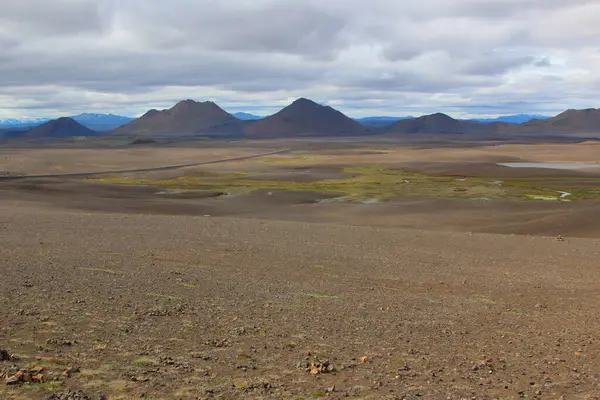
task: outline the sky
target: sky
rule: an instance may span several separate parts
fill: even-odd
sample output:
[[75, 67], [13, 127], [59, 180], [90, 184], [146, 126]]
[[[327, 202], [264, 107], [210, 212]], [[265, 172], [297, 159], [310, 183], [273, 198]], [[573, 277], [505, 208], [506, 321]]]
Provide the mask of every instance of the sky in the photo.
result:
[[166, 109], [183, 99], [212, 100], [230, 112], [244, 111], [262, 115], [273, 113], [301, 96], [337, 108], [352, 117], [376, 115], [404, 116], [443, 112], [456, 117], [492, 116], [522, 113], [553, 115], [570, 108], [600, 108], [600, 44], [597, 25], [600, 18], [600, 0], [163, 0], [0, 0], [0, 118], [61, 116], [85, 112], [109, 112], [136, 117], [151, 108]]

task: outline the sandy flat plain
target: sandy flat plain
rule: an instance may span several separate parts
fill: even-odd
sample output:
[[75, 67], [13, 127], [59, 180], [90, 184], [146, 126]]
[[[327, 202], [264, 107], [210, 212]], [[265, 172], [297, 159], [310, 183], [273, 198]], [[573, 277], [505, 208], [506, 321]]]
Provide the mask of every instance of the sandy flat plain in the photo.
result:
[[[71, 390], [82, 390], [91, 398], [214, 399], [466, 399], [600, 399], [598, 333], [600, 230], [595, 172], [514, 170], [496, 166], [496, 161], [593, 162], [597, 143], [439, 147], [371, 143], [358, 148], [345, 145], [288, 143], [292, 152], [262, 158], [169, 171], [89, 178], [0, 181], [0, 347], [12, 356], [0, 364], [0, 376], [9, 377], [21, 368], [45, 367], [47, 382], [0, 385], [1, 399], [42, 399]], [[207, 148], [150, 147], [115, 149], [3, 149], [5, 170], [33, 173], [46, 172], [46, 162], [56, 171], [139, 167], [250, 154], [283, 146], [281, 142], [259, 142]], [[532, 187], [549, 191], [572, 185], [573, 201], [535, 201], [524, 196]], [[503, 179], [513, 187], [487, 183]], [[419, 186], [401, 186], [407, 179]], [[483, 190], [490, 199], [478, 198]]]

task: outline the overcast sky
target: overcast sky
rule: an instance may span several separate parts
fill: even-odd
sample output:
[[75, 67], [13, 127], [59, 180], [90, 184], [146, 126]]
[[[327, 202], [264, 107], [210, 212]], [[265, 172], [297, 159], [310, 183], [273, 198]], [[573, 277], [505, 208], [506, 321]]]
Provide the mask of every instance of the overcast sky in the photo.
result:
[[181, 99], [212, 100], [231, 112], [246, 111], [264, 115], [278, 110], [300, 96], [333, 106], [351, 116], [382, 115], [419, 115], [441, 111], [457, 117], [522, 113], [554, 114], [568, 108], [600, 107], [600, 0], [591, 0], [0, 0], [0, 118], [67, 115], [85, 111], [138, 115], [151, 108], [168, 108]]

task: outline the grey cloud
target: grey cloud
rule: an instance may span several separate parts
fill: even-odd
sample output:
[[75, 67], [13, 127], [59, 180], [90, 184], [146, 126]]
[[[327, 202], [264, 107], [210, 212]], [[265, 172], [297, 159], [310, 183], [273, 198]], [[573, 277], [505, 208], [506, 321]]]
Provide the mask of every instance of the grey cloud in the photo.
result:
[[476, 58], [468, 61], [464, 66], [460, 68], [461, 72], [468, 75], [489, 76], [489, 75], [500, 76], [509, 71], [526, 65], [530, 65], [534, 62], [534, 58], [531, 56], [497, 56], [491, 52], [482, 54]]
[[390, 114], [394, 106], [398, 109], [435, 111], [444, 107], [471, 112], [470, 104], [496, 104], [507, 110], [517, 107], [564, 107], [568, 101], [592, 103], [599, 101], [595, 88], [599, 83], [595, 73], [600, 66], [600, 55], [595, 53], [600, 6], [596, 0], [371, 0], [367, 2], [359, 0], [194, 0], [7, 0], [0, 3], [0, 109], [50, 111], [74, 109], [124, 107], [140, 112], [154, 104], [165, 104], [178, 98], [171, 88], [180, 88], [182, 99], [197, 88], [200, 101], [203, 87], [218, 102], [252, 106], [262, 102], [269, 106], [300, 95], [333, 101], [351, 111], [380, 110]]
[[544, 57], [535, 62], [534, 65], [537, 67], [548, 67], [552, 65], [550, 58]]
[[131, 6], [122, 8], [123, 20], [134, 27], [138, 26], [145, 36], [158, 38], [163, 35], [172, 37], [168, 44], [178, 46], [197, 47], [222, 51], [253, 52], [299, 54], [320, 58], [331, 58], [337, 50], [345, 45], [339, 33], [344, 29], [346, 21], [334, 13], [325, 12], [314, 3], [283, 0], [277, 1], [263, 2], [251, 7], [233, 7], [226, 2], [203, 1], [204, 7], [195, 5], [189, 1], [176, 0], [169, 2], [169, 7], [160, 13], [148, 8], [146, 2], [138, 2]]
[[54, 0], [50, 1], [44, 0], [5, 0], [0, 3], [0, 23], [12, 29], [16, 29], [21, 33], [37, 35], [50, 35], [74, 33], [99, 32], [103, 29], [104, 25], [101, 15], [99, 2], [91, 0]]

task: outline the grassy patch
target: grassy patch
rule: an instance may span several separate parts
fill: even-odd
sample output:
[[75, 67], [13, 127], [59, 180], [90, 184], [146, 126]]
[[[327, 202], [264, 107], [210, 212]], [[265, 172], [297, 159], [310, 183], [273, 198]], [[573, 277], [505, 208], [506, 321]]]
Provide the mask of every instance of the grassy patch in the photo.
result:
[[[459, 179], [455, 176], [443, 176], [431, 175], [393, 168], [385, 165], [374, 164], [343, 168], [340, 170], [347, 176], [343, 178], [314, 181], [297, 181], [248, 179], [245, 174], [232, 174], [213, 176], [198, 175], [177, 177], [168, 179], [154, 179], [119, 177], [100, 177], [87, 180], [113, 184], [153, 186], [161, 190], [194, 191], [211, 191], [233, 193], [247, 193], [258, 190], [273, 191], [307, 191], [331, 194], [347, 201], [360, 201], [372, 199], [382, 200], [412, 196], [466, 199], [485, 198], [493, 199], [502, 198], [529, 199], [533, 196], [559, 198], [561, 189], [570, 193], [569, 200], [596, 198], [600, 197], [600, 178], [577, 178], [576, 182], [567, 181], [563, 178], [508, 178], [496, 177]], [[309, 164], [314, 159], [304, 155], [277, 157], [268, 162], [296, 162]], [[502, 185], [495, 184], [500, 180]]]
[[248, 389], [250, 385], [249, 382], [245, 381], [234, 381], [234, 387], [238, 390], [244, 390]]
[[198, 288], [198, 286], [191, 284], [184, 283], [180, 283], [180, 285], [186, 288], [194, 289]]
[[49, 358], [42, 358], [42, 361], [56, 365], [65, 366], [70, 364], [70, 361], [65, 359], [55, 357], [51, 357]]
[[80, 270], [82, 270], [96, 272], [101, 272], [111, 274], [116, 274], [116, 271], [109, 269], [96, 268], [86, 267], [79, 267]]
[[519, 318], [523, 316], [523, 314], [522, 313], [517, 311], [511, 310], [512, 311], [507, 311], [503, 313], [503, 314], [507, 316]]
[[320, 294], [312, 293], [302, 293], [302, 295], [315, 299], [322, 300], [332, 300], [339, 299], [339, 297], [337, 296], [333, 296]]
[[524, 196], [529, 199], [532, 200], [544, 200], [557, 201], [561, 198], [560, 197], [559, 195], [537, 194], [525, 194]]
[[155, 365], [156, 363], [156, 361], [148, 358], [139, 358], [132, 361], [132, 364], [138, 366], [146, 366]]
[[321, 160], [326, 160], [326, 158], [321, 155], [309, 154], [279, 154], [263, 158], [259, 161], [270, 164], [295, 165], [312, 164], [317, 163]]
[[487, 296], [481, 295], [474, 295], [473, 298], [474, 300], [487, 304], [492, 305], [496, 304], [496, 302]]

